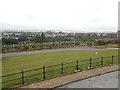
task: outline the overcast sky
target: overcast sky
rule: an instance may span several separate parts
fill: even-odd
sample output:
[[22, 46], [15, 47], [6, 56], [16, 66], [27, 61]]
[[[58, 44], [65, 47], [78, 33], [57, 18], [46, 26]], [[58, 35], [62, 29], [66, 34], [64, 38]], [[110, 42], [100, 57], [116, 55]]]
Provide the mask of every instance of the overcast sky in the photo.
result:
[[6, 29], [15, 30], [32, 30], [30, 31], [39, 30], [50, 30], [67, 31], [82, 32], [80, 31], [89, 32], [116, 32], [118, 29], [118, 1], [120, 1], [120, 0], [0, 0], [0, 29], [3, 30], [8, 30]]

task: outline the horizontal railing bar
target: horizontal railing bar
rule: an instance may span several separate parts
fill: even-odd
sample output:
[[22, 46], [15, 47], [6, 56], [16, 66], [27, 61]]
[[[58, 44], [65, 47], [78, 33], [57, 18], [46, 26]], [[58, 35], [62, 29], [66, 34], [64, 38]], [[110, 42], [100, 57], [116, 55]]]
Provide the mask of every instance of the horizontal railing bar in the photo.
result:
[[102, 58], [94, 58], [91, 60], [100, 60]]
[[17, 72], [19, 73], [7, 74], [9, 75], [0, 76], [1, 77], [5, 77], [14, 75], [19, 74], [21, 74], [21, 72]]
[[78, 62], [90, 61], [89, 60], [89, 59], [85, 60], [78, 60]]
[[23, 77], [25, 78], [38, 75], [42, 74], [44, 73], [39, 73], [35, 74]]
[[71, 66], [69, 67], [62, 68], [65, 69], [75, 67], [77, 66]]
[[63, 63], [63, 65], [74, 63], [76, 62], [74, 60], [73, 62]]
[[[109, 57], [105, 57], [107, 58], [111, 58], [113, 56], [107, 56]], [[115, 57], [120, 57], [120, 56], [116, 55], [117, 56], [112, 55]]]
[[62, 64], [55, 64], [57, 65], [47, 66], [44, 68], [48, 68], [56, 66], [60, 66]]
[[109, 58], [113, 58], [109, 56], [110, 57], [103, 57], [103, 59]]
[[80, 64], [77, 66], [87, 65], [91, 64], [90, 63], [86, 63], [84, 64]]
[[102, 62], [94, 62], [90, 64], [100, 63]]
[[51, 70], [49, 71], [44, 72], [47, 73], [56, 71], [58, 70]]
[[20, 78], [22, 77], [18, 78], [6, 81], [0, 82], [0, 84], [13, 81], [18, 80], [23, 78]]
[[111, 61], [111, 59], [106, 59], [103, 61]]
[[54, 70], [47, 71], [44, 73], [47, 73], [57, 71], [62, 69], [58, 69]]
[[27, 72], [38, 70], [42, 69], [44, 68], [39, 68], [35, 69], [23, 71], [24, 73]]
[[120, 57], [120, 56], [116, 56], [118, 55], [114, 56], [115, 57]]
[[111, 62], [111, 60], [104, 60], [103, 64], [105, 62]]

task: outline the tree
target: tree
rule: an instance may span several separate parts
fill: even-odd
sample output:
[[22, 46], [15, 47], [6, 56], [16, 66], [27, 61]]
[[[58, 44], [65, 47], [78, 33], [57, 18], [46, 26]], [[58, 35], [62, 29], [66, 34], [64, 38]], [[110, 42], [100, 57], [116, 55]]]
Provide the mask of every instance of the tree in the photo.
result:
[[41, 38], [41, 43], [45, 42], [45, 35], [42, 31]]
[[9, 39], [3, 38], [2, 39], [2, 43], [6, 45], [11, 44], [18, 44], [20, 42], [16, 39], [8, 38]]
[[40, 35], [36, 35], [36, 36], [34, 40], [36, 43], [41, 43], [41, 36]]
[[105, 45], [107, 43], [104, 41], [97, 41], [97, 44], [100, 45]]
[[37, 43], [41, 43], [46, 42], [46, 38], [44, 32], [43, 34], [43, 31], [41, 35], [37, 34], [34, 39], [35, 42]]

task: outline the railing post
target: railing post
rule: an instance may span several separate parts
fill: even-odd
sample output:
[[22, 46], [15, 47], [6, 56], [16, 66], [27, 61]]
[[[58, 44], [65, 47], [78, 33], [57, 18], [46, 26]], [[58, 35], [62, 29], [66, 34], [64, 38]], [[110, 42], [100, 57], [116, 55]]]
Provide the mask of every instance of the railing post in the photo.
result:
[[47, 78], [45, 76], [45, 66], [43, 66], [43, 79]]
[[90, 57], [90, 67], [91, 69], [92, 60]]
[[22, 84], [24, 84], [24, 74], [23, 69], [21, 73], [22, 75], [22, 79], [21, 77], [22, 81]]
[[78, 59], [76, 62], [76, 70], [78, 70]]
[[101, 57], [101, 66], [103, 66], [103, 57]]
[[111, 64], [113, 64], [114, 56], [112, 56], [112, 60]]
[[63, 71], [63, 63], [61, 63], [61, 67], [62, 65], [61, 70], [61, 74], [65, 73]]

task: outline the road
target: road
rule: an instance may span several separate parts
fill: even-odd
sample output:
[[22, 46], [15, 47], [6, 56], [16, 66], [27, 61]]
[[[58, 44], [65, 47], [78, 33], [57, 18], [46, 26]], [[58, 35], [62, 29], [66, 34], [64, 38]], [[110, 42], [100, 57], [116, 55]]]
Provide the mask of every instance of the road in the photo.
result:
[[118, 71], [116, 71], [114, 72], [108, 73], [97, 76], [90, 78], [82, 80], [75, 82], [62, 86], [58, 87], [59, 88], [118, 88]]
[[91, 48], [75, 47], [73, 48], [62, 48], [54, 49], [40, 50], [31, 51], [19, 52], [7, 53], [3, 53], [5, 54], [0, 55], [0, 57], [3, 56], [1, 57], [12, 56], [20, 55], [31, 54], [39, 53], [48, 52], [53, 52], [58, 51], [71, 50], [106, 50], [117, 49], [119, 48], [107, 48], [103, 49]]

